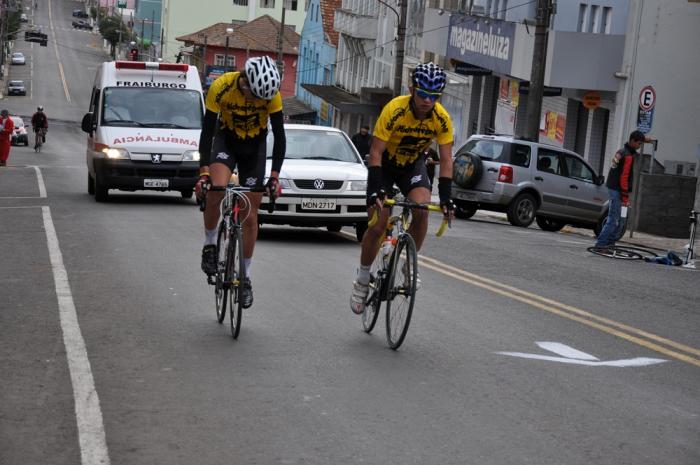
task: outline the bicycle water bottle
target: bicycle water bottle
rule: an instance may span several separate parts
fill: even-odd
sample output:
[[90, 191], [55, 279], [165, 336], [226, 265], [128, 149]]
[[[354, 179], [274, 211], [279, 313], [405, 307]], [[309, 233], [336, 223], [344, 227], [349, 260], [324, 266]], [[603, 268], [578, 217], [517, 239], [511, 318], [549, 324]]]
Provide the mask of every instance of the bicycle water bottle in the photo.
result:
[[393, 244], [393, 240], [392, 236], [387, 236], [382, 244], [381, 249], [381, 253], [383, 261], [384, 267], [388, 267], [391, 257], [393, 250], [394, 245]]

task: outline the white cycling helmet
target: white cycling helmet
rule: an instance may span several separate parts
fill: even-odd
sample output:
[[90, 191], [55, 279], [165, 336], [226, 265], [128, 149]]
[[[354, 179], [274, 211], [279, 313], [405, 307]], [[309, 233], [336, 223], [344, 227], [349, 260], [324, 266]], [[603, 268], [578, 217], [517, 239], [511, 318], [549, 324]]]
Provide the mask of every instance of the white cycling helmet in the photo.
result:
[[281, 79], [280, 74], [273, 60], [267, 56], [262, 56], [248, 59], [245, 64], [245, 73], [249, 83], [250, 89], [253, 95], [261, 99], [270, 100], [276, 95], [280, 88], [281, 84]]

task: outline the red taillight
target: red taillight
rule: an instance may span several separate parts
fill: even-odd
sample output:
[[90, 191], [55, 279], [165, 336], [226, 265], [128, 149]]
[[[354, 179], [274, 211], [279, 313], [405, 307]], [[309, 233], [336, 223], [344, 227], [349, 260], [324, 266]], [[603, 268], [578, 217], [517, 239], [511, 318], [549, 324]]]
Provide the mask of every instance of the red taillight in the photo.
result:
[[503, 165], [499, 168], [498, 182], [508, 183], [512, 183], [513, 181], [513, 169], [511, 166]]
[[143, 70], [148, 69], [153, 70], [157, 69], [163, 71], [187, 72], [190, 65], [186, 64], [160, 63], [152, 62], [123, 61], [117, 61], [115, 64], [116, 69], [136, 69]]

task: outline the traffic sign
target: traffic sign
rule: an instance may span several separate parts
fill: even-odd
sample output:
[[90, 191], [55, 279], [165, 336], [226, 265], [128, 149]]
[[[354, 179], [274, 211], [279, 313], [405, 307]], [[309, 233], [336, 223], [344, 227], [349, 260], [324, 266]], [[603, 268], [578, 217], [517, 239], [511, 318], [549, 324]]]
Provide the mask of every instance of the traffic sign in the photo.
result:
[[650, 85], [643, 87], [640, 93], [640, 97], [639, 104], [640, 108], [645, 111], [649, 111], [653, 109], [655, 105], [656, 101], [656, 94], [654, 88]]

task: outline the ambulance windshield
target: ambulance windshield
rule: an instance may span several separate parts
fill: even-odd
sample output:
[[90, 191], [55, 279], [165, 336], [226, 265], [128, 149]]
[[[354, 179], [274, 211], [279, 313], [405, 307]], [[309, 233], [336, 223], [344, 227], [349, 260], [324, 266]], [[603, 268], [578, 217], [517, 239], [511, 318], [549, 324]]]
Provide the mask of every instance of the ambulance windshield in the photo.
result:
[[132, 87], [114, 87], [104, 89], [103, 102], [101, 116], [103, 126], [128, 127], [144, 127], [174, 129], [201, 129], [202, 113], [202, 104], [200, 94], [194, 90]]

